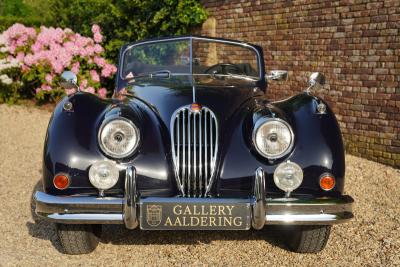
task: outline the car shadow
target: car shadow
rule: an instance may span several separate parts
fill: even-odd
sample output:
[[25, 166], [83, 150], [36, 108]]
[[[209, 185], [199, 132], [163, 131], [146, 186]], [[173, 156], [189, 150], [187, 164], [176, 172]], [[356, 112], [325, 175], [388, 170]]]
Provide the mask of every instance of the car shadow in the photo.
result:
[[49, 240], [56, 249], [60, 252], [62, 252], [62, 248], [61, 244], [58, 239], [56, 231], [55, 224], [47, 222], [37, 215], [36, 216], [35, 210], [34, 193], [39, 190], [42, 191], [43, 189], [42, 182], [39, 180], [36, 184], [31, 194], [30, 205], [31, 217], [33, 222], [30, 221], [26, 222], [26, 226], [30, 235], [35, 238], [37, 238], [45, 240]]
[[[181, 245], [209, 244], [214, 241], [227, 240], [241, 240], [245, 241], [252, 240], [263, 240], [274, 246], [287, 249], [282, 237], [285, 236], [282, 228], [278, 226], [268, 226], [261, 230], [237, 231], [142, 231], [138, 229], [132, 230], [128, 230], [122, 225], [103, 225], [102, 229], [101, 242], [116, 245], [151, 245], [155, 244], [162, 245], [172, 245], [170, 244]], [[42, 186], [41, 181], [38, 181], [31, 195], [31, 216], [34, 222], [27, 222], [26, 225], [29, 233], [32, 237], [50, 241], [55, 248], [62, 253], [62, 247], [58, 239], [54, 222], [50, 223], [44, 220], [35, 214], [34, 192], [38, 190], [42, 190]]]

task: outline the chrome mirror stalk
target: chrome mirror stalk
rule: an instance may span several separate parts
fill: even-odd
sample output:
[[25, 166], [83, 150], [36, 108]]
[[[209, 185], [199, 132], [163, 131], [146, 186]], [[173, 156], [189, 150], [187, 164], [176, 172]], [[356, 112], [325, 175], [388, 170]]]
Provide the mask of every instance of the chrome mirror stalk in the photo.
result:
[[309, 94], [311, 89], [315, 87], [320, 87], [324, 85], [326, 80], [324, 75], [322, 73], [318, 72], [315, 72], [311, 74], [309, 78], [309, 87], [305, 90], [307, 94]]

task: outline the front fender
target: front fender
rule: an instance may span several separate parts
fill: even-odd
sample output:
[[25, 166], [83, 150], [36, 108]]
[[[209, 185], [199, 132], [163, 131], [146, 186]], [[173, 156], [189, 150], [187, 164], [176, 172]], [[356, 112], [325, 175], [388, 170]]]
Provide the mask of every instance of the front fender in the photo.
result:
[[[328, 106], [325, 114], [317, 114], [316, 109], [318, 102], [322, 100], [307, 94], [300, 94], [283, 101], [275, 102], [258, 101], [260, 104], [255, 104], [252, 111], [250, 107], [238, 113], [236, 118], [231, 126], [231, 132], [224, 142], [224, 146], [222, 154], [222, 161], [220, 167], [220, 177], [217, 188], [220, 195], [227, 196], [250, 193], [253, 187], [254, 175], [257, 168], [262, 167], [266, 174], [266, 188], [267, 194], [284, 194], [275, 185], [273, 181], [273, 174], [279, 163], [289, 160], [300, 165], [304, 172], [304, 179], [302, 185], [292, 193], [295, 194], [308, 194], [326, 196], [339, 195], [343, 193], [345, 169], [344, 154], [344, 149], [340, 129], [334, 114]], [[291, 153], [277, 160], [268, 160], [259, 155], [253, 146], [251, 137], [254, 124], [261, 116], [272, 116], [279, 117], [287, 121], [292, 127], [295, 137], [295, 142]], [[319, 186], [319, 179], [322, 173], [331, 172], [336, 177], [336, 187], [330, 192], [325, 192]]]
[[[94, 160], [106, 159], [100, 151], [97, 144], [97, 134], [96, 129], [105, 113], [110, 103], [99, 98], [91, 94], [80, 92], [72, 96], [66, 97], [59, 102], [54, 111], [50, 120], [47, 131], [44, 148], [43, 159], [43, 184], [45, 192], [53, 194], [74, 194], [78, 188], [83, 188], [84, 192], [89, 193], [96, 192], [90, 184], [87, 178], [87, 170]], [[68, 174], [71, 180], [71, 184], [69, 188], [64, 190], [59, 190], [54, 187], [53, 182], [53, 176], [59, 173], [63, 173]], [[72, 110], [68, 111], [64, 110], [63, 105], [68, 101], [72, 103]]]
[[[137, 174], [138, 189], [144, 197], [148, 191], [157, 196], [175, 195], [177, 190], [173, 174], [172, 162], [170, 158], [170, 146], [168, 130], [151, 108], [136, 98], [123, 101], [101, 99], [91, 94], [80, 92], [72, 96], [64, 98], [56, 107], [49, 123], [44, 147], [43, 162], [43, 183], [45, 192], [53, 195], [98, 194], [98, 190], [92, 186], [88, 178], [88, 170], [95, 161], [111, 159], [101, 152], [98, 142], [98, 132], [102, 122], [112, 116], [123, 116], [134, 122], [139, 128], [141, 136], [139, 146], [136, 152], [129, 157], [119, 160], [115, 160], [120, 167], [120, 175], [118, 183], [112, 188], [106, 191], [107, 195], [123, 194], [125, 177], [125, 166], [134, 166]], [[68, 174], [71, 180], [70, 186], [64, 190], [57, 190], [53, 184], [53, 177], [59, 173]], [[70, 111], [63, 110], [63, 106], [68, 101], [72, 102], [74, 108]]]

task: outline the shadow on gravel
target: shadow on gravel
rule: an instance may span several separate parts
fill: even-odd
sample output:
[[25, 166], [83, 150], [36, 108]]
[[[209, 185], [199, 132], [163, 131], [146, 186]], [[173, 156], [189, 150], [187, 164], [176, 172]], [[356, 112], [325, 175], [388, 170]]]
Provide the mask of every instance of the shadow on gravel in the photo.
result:
[[[101, 242], [116, 245], [150, 245], [154, 244], [163, 245], [172, 245], [170, 244], [181, 245], [208, 244], [216, 240], [264, 240], [270, 244], [285, 249], [287, 249], [283, 239], [284, 233], [280, 227], [276, 226], [269, 226], [259, 231], [254, 230], [246, 231], [142, 231], [138, 229], [132, 230], [128, 230], [122, 225], [103, 225], [102, 230]], [[54, 224], [45, 221], [35, 214], [35, 204], [33, 200], [33, 195], [36, 190], [42, 190], [42, 184], [39, 180], [32, 193], [31, 202], [31, 215], [34, 223], [30, 222], [26, 223], [29, 233], [33, 237], [50, 241], [55, 248], [62, 253], [62, 247], [58, 240]]]
[[31, 197], [31, 204], [30, 202], [31, 210], [31, 216], [34, 223], [30, 222], [27, 222], [26, 225], [29, 233], [32, 237], [50, 241], [55, 248], [60, 252], [62, 252], [62, 248], [57, 236], [55, 226], [54, 224], [45, 221], [35, 214], [35, 210], [34, 193], [38, 190], [42, 191], [42, 182], [38, 181], [35, 186], [32, 192]]
[[286, 250], [288, 249], [284, 242], [283, 237], [285, 236], [281, 227], [275, 226], [270, 226], [258, 231], [252, 229], [248, 231], [142, 231], [138, 229], [133, 230], [129, 230], [119, 225], [104, 225], [102, 235], [102, 243], [110, 243], [114, 245], [150, 245], [154, 244], [161, 245], [168, 245], [172, 244], [179, 245], [209, 244], [217, 240], [236, 240], [240, 241], [255, 240], [264, 240], [270, 244]]

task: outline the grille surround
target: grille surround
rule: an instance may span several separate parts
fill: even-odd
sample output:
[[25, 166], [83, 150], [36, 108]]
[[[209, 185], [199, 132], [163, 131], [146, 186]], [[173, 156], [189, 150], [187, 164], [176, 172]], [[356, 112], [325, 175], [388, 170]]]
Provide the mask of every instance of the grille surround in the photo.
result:
[[172, 152], [176, 181], [179, 189], [183, 197], [207, 197], [213, 184], [216, 168], [216, 161], [218, 153], [218, 121], [214, 113], [208, 108], [202, 106], [200, 110], [194, 111], [191, 108], [191, 104], [180, 108], [175, 111], [172, 116], [170, 126]]

